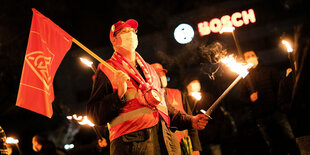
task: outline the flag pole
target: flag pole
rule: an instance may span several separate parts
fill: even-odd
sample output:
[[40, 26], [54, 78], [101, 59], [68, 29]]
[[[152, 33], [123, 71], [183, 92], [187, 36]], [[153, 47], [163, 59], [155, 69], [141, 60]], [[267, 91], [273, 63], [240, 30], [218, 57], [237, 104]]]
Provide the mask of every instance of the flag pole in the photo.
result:
[[101, 63], [110, 69], [110, 70], [114, 72], [118, 71], [109, 64], [102, 59], [90, 50], [77, 40], [74, 38], [73, 37], [72, 42], [73, 42], [80, 47], [89, 54], [96, 59]]

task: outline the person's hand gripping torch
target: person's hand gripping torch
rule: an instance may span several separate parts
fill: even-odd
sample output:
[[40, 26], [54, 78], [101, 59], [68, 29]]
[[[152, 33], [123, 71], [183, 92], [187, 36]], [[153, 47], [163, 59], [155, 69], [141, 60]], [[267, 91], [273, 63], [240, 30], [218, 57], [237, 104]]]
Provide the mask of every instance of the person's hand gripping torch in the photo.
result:
[[210, 118], [212, 117], [210, 117], [212, 113], [218, 106], [220, 102], [228, 93], [241, 79], [246, 77], [247, 76], [249, 72], [248, 69], [249, 69], [254, 65], [252, 64], [248, 64], [240, 63], [236, 62], [235, 57], [234, 59], [233, 55], [229, 55], [229, 56], [222, 58], [220, 61], [226, 65], [234, 72], [240, 75], [232, 82], [232, 83], [222, 94], [211, 106], [207, 111], [206, 111], [202, 109], [200, 111], [206, 115]]

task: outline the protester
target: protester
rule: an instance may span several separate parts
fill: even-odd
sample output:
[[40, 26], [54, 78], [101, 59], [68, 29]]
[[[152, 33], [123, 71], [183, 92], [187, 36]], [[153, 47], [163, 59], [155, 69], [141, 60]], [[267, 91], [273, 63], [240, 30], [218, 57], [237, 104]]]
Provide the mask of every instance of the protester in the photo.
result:
[[277, 99], [278, 89], [280, 78], [280, 74], [274, 69], [270, 67], [265, 66], [260, 63], [254, 51], [245, 51], [244, 54], [244, 58], [247, 63], [251, 63], [254, 65], [250, 71], [247, 77], [243, 81], [244, 87], [243, 91], [248, 101], [253, 107], [253, 116], [257, 124], [257, 126], [265, 142], [269, 149], [269, 154], [300, 154], [299, 149], [296, 144], [295, 138], [293, 134], [288, 121], [284, 113], [280, 112], [277, 106]]
[[[162, 67], [163, 66], [159, 63], [154, 63], [150, 65], [154, 68], [158, 75], [161, 81], [162, 86], [165, 90], [165, 96], [166, 102], [168, 102], [177, 109], [181, 111], [190, 115], [192, 115], [192, 111], [189, 106], [188, 102], [184, 96], [184, 95], [180, 90], [171, 88], [167, 88], [168, 83], [167, 80], [166, 74], [168, 71]], [[176, 130], [175, 133], [177, 136], [181, 145], [182, 153], [182, 154], [189, 155], [187, 154], [199, 155], [202, 150], [199, 139], [198, 135], [198, 131], [194, 129], [190, 129], [192, 130], [185, 130], [179, 131], [181, 130]]]
[[310, 154], [310, 123], [309, 125], [310, 119], [310, 105], [307, 99], [309, 95], [309, 69], [309, 56], [310, 34], [308, 29], [309, 27], [309, 22], [308, 20], [301, 25], [296, 28], [295, 35], [294, 52], [294, 56], [293, 58], [296, 63], [295, 77], [286, 77], [290, 84], [286, 85], [288, 87], [292, 87], [291, 97], [291, 101], [289, 104], [289, 108], [287, 109], [289, 113], [289, 117], [292, 127], [294, 135], [295, 133], [297, 143], [300, 149], [302, 155]]
[[[211, 155], [219, 155], [223, 153], [222, 150], [222, 137], [226, 136], [228, 132], [226, 127], [227, 121], [222, 110], [223, 109], [225, 109], [221, 106], [219, 106], [216, 110], [215, 108], [213, 114], [212, 112], [212, 117], [213, 119], [209, 121], [205, 129], [199, 131], [199, 137], [201, 142], [202, 148], [203, 149], [202, 154]], [[199, 113], [201, 109], [207, 111], [215, 100], [213, 94], [210, 93], [205, 91], [206, 88], [202, 90], [202, 83], [199, 81], [203, 80], [198, 76], [191, 74], [185, 78], [185, 81], [186, 91], [185, 95], [189, 103], [190, 107], [192, 107], [193, 111], [194, 114]], [[200, 99], [196, 97], [193, 96], [198, 93], [199, 93], [201, 97]]]
[[41, 155], [65, 155], [65, 152], [58, 150], [53, 142], [49, 140], [47, 136], [43, 134], [38, 134], [34, 136], [33, 135], [32, 142], [32, 147], [36, 154]]
[[107, 148], [108, 144], [105, 138], [99, 138], [97, 139], [91, 143], [90, 144], [78, 146], [74, 148], [71, 150], [69, 150], [67, 154], [70, 155], [103, 155], [108, 155], [109, 153], [109, 148]]
[[104, 65], [99, 64], [95, 77], [92, 91], [90, 99], [87, 105], [87, 110], [89, 118], [97, 125], [103, 125], [109, 122], [110, 126], [109, 130], [110, 142], [110, 153], [119, 155], [122, 154], [180, 154], [180, 148], [177, 139], [174, 138], [169, 126], [177, 126], [180, 130], [188, 128], [203, 129], [209, 120], [205, 115], [201, 114], [195, 116], [191, 116], [180, 112], [165, 102], [162, 98], [164, 94], [160, 81], [154, 69], [147, 63], [143, 59], [135, 50], [138, 44], [138, 40], [136, 32], [138, 25], [137, 21], [130, 19], [125, 22], [119, 21], [112, 25], [110, 32], [110, 40], [115, 51], [111, 59], [106, 62], [118, 70], [114, 72]]

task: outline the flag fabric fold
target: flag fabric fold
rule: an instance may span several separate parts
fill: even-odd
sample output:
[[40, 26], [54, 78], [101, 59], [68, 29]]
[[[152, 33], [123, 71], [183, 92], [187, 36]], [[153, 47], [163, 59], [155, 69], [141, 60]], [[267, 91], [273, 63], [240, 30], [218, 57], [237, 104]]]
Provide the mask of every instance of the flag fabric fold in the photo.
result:
[[54, 98], [53, 80], [56, 72], [62, 60], [68, 51], [71, 47], [73, 38], [62, 29], [50, 20], [35, 9], [32, 9], [33, 13], [32, 21], [24, 63], [20, 82], [16, 105], [17, 106], [24, 108], [43, 115], [47, 117], [51, 118], [53, 114], [52, 105]]

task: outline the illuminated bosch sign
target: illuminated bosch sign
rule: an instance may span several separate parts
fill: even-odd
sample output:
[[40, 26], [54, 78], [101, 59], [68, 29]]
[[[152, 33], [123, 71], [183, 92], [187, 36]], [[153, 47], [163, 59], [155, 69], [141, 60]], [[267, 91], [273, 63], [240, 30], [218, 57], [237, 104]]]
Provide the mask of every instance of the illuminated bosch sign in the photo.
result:
[[209, 35], [211, 32], [216, 33], [220, 32], [220, 30], [224, 27], [240, 27], [244, 25], [246, 25], [250, 23], [255, 23], [256, 21], [256, 19], [255, 14], [253, 9], [249, 9], [248, 11], [245, 10], [241, 12], [236, 12], [231, 15], [232, 16], [226, 15], [222, 16], [219, 20], [219, 18], [214, 18], [209, 21], [211, 22], [205, 21], [201, 22], [197, 24], [199, 33], [201, 37], [202, 36]]

